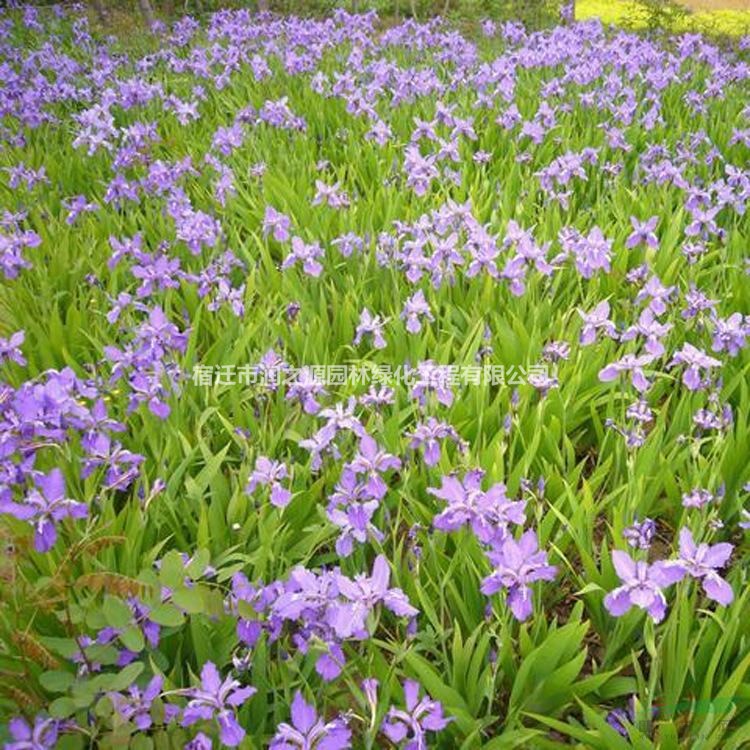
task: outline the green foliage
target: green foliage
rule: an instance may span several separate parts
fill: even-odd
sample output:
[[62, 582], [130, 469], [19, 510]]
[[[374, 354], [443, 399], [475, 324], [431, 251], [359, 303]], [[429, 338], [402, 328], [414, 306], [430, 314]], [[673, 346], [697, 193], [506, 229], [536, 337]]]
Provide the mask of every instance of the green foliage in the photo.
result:
[[635, 27], [644, 26], [650, 30], [672, 30], [679, 26], [689, 15], [688, 9], [676, 0], [637, 0], [626, 17], [626, 21]]

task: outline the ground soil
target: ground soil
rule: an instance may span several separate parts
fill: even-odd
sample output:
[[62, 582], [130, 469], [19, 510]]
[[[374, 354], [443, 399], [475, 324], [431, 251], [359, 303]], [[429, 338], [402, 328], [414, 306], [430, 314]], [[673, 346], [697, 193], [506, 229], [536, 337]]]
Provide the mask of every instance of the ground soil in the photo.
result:
[[694, 11], [731, 10], [739, 11], [740, 10], [750, 10], [750, 0], [681, 0], [682, 4]]

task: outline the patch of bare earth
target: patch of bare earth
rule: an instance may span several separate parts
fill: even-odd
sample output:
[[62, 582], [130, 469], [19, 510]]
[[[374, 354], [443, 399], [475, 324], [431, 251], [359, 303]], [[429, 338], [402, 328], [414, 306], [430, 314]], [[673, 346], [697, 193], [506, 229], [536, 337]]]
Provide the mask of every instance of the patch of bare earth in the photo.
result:
[[680, 0], [681, 3], [693, 11], [711, 11], [724, 10], [743, 11], [750, 10], [750, 0]]

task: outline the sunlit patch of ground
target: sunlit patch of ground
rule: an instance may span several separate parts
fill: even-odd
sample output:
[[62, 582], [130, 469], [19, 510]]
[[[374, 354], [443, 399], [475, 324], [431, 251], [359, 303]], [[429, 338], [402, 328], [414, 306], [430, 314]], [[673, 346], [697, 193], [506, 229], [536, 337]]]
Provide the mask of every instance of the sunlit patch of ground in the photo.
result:
[[682, 0], [682, 4], [694, 11], [750, 11], [750, 0]]
[[[677, 31], [700, 31], [712, 33], [737, 35], [750, 34], [750, 0], [685, 0], [684, 4], [692, 11], [677, 24]], [[636, 3], [625, 0], [577, 0], [576, 5], [576, 16], [580, 19], [599, 17], [605, 23], [627, 24], [636, 27], [645, 26], [645, 17], [642, 10]]]

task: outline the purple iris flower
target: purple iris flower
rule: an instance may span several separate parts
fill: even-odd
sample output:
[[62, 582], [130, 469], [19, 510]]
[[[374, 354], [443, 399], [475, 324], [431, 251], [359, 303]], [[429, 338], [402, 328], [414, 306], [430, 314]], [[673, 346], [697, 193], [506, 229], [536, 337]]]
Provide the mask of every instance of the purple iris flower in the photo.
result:
[[499, 482], [486, 491], [481, 490], [481, 483], [485, 473], [481, 470], [474, 470], [466, 473], [462, 481], [454, 475], [443, 476], [441, 488], [427, 488], [429, 493], [448, 503], [447, 507], [433, 519], [433, 523], [436, 529], [446, 532], [455, 531], [468, 523], [477, 537], [482, 543], [501, 542], [506, 538], [509, 524], [522, 525], [525, 519], [525, 501], [513, 501], [507, 497], [505, 485]]
[[530, 373], [528, 376], [528, 383], [536, 389], [540, 393], [543, 398], [550, 390], [559, 386], [559, 382], [557, 377], [551, 376], [544, 373]]
[[374, 561], [371, 577], [361, 573], [352, 579], [340, 574], [336, 575], [336, 584], [339, 592], [346, 601], [334, 608], [331, 614], [331, 623], [338, 637], [347, 638], [365, 630], [365, 620], [374, 607], [381, 603], [399, 617], [415, 617], [419, 611], [412, 606], [403, 591], [398, 588], [389, 588], [390, 568], [386, 557], [380, 554]]
[[598, 377], [601, 382], [609, 382], [617, 378], [620, 373], [625, 372], [631, 372], [631, 381], [633, 385], [639, 393], [643, 393], [649, 389], [651, 385], [644, 372], [643, 368], [654, 360], [654, 356], [650, 354], [638, 356], [627, 354], [619, 360], [606, 366], [600, 370]]
[[398, 745], [405, 750], [426, 750], [428, 746], [426, 732], [441, 732], [453, 719], [444, 716], [441, 703], [432, 699], [426, 694], [419, 699], [420, 687], [418, 682], [406, 679], [403, 684], [405, 705], [405, 710], [394, 706], [390, 707], [381, 727], [382, 731], [390, 741]]
[[335, 239], [331, 242], [332, 246], [337, 247], [342, 256], [346, 258], [350, 257], [353, 253], [362, 251], [366, 242], [362, 237], [352, 232], [346, 234]]
[[[340, 534], [335, 544], [336, 552], [342, 557], [347, 557], [351, 555], [354, 549], [354, 542], [364, 544], [369, 537], [381, 543], [385, 535], [371, 521], [379, 506], [377, 499], [368, 501], [353, 501], [344, 507], [333, 505], [327, 511], [327, 515], [330, 521], [340, 529]], [[356, 486], [361, 489], [361, 484]]]
[[750, 333], [750, 319], [746, 319], [741, 313], [735, 313], [725, 319], [717, 317], [713, 320], [712, 343], [712, 351], [716, 352], [727, 351], [731, 357], [736, 357], [745, 346], [747, 338]]
[[297, 399], [300, 403], [307, 414], [315, 414], [321, 409], [316, 397], [327, 392], [320, 381], [316, 377], [312, 369], [308, 367], [302, 367], [297, 372], [295, 380], [290, 383], [286, 395], [287, 400]]
[[551, 341], [545, 345], [542, 351], [542, 358], [546, 361], [552, 362], [567, 361], [570, 355], [571, 347], [569, 343], [565, 341]]
[[267, 206], [263, 220], [263, 232], [264, 236], [272, 235], [277, 242], [284, 242], [289, 239], [291, 222], [289, 217], [277, 211], [272, 206]]
[[269, 750], [345, 750], [351, 747], [351, 733], [344, 718], [339, 717], [327, 722], [319, 718], [314, 706], [306, 702], [298, 690], [294, 697], [291, 708], [291, 716], [292, 724], [283, 723], [278, 726], [275, 734], [269, 746]]
[[710, 545], [703, 543], [696, 545], [692, 534], [687, 527], [682, 527], [679, 536], [679, 561], [684, 567], [685, 572], [692, 577], [701, 580], [706, 595], [711, 599], [725, 606], [731, 603], [734, 598], [733, 590], [727, 581], [717, 574], [716, 570], [724, 566], [732, 553], [733, 545], [726, 543]]
[[336, 209], [348, 207], [349, 203], [349, 199], [346, 193], [342, 191], [338, 182], [333, 185], [328, 185], [320, 180], [316, 180], [316, 193], [311, 205], [315, 206], [324, 204]]
[[343, 650], [339, 644], [334, 642], [326, 642], [326, 651], [317, 660], [315, 664], [315, 671], [327, 682], [331, 682], [340, 676], [346, 663], [345, 656]]
[[25, 719], [18, 717], [11, 719], [7, 725], [13, 741], [4, 744], [4, 750], [50, 750], [57, 747], [60, 732], [73, 726], [72, 722], [41, 716], [37, 716], [32, 727]]
[[41, 243], [41, 238], [35, 233], [31, 231], [17, 232], [7, 237], [0, 233], [0, 268], [7, 279], [16, 279], [21, 268], [31, 268], [32, 264], [24, 258], [22, 252], [24, 247], [38, 247]]
[[432, 154], [425, 157], [421, 154], [418, 146], [412, 145], [408, 145], [404, 152], [404, 167], [407, 177], [406, 184], [413, 189], [416, 195], [420, 197], [425, 195], [428, 191], [433, 181], [439, 177], [439, 171], [436, 165], [436, 156]]
[[318, 416], [327, 420], [324, 430], [330, 430], [332, 435], [342, 431], [351, 432], [358, 437], [361, 438], [368, 435], [360, 420], [354, 413], [357, 404], [356, 397], [351, 397], [345, 402], [338, 402], [333, 407], [322, 409]]
[[460, 451], [465, 451], [467, 446], [453, 426], [446, 422], [438, 420], [434, 417], [430, 417], [424, 422], [418, 423], [412, 433], [407, 435], [410, 440], [409, 447], [414, 450], [422, 449], [425, 463], [428, 467], [436, 465], [440, 459], [441, 441], [449, 439], [458, 445]]
[[286, 507], [291, 499], [291, 492], [282, 486], [281, 481], [288, 477], [288, 470], [285, 464], [260, 455], [256, 460], [255, 468], [250, 477], [245, 491], [250, 494], [255, 491], [256, 487], [270, 485], [271, 489], [270, 500], [273, 505], [280, 508]]
[[634, 561], [626, 552], [619, 550], [612, 550], [612, 563], [622, 584], [605, 596], [604, 603], [607, 610], [615, 617], [622, 616], [634, 606], [645, 609], [655, 622], [660, 622], [665, 616], [667, 604], [662, 589], [681, 580], [685, 574], [684, 568], [678, 563], [667, 561], [659, 561], [650, 565], [643, 561]]
[[[629, 736], [626, 724], [635, 725], [636, 721], [636, 696], [632, 696], [628, 702], [626, 708], [616, 708], [609, 712], [606, 717], [606, 722], [622, 736], [627, 739]], [[658, 709], [654, 706], [651, 711], [652, 719], [658, 717]]]
[[685, 228], [685, 235], [690, 237], [699, 236], [706, 241], [712, 235], [717, 234], [719, 230], [714, 218], [719, 214], [720, 207], [715, 206], [710, 208], [697, 207], [691, 211], [693, 221]]
[[236, 149], [242, 146], [245, 135], [242, 124], [238, 122], [228, 127], [223, 126], [218, 128], [214, 134], [212, 141], [212, 148], [225, 156], [229, 156]]
[[379, 349], [385, 348], [387, 344], [383, 335], [383, 331], [386, 321], [378, 315], [373, 316], [367, 308], [364, 308], [361, 313], [359, 322], [356, 328], [353, 344], [356, 346], [360, 344], [364, 336], [371, 334], [374, 348]]
[[330, 428], [326, 426], [322, 428], [309, 438], [306, 438], [299, 441], [299, 446], [310, 452], [311, 460], [311, 470], [315, 472], [319, 471], [323, 463], [323, 459], [324, 455], [333, 455], [337, 460], [341, 455], [333, 440], [336, 434], [335, 428]]
[[[162, 675], [155, 675], [143, 690], [134, 685], [130, 687], [127, 694], [115, 693], [109, 693], [108, 696], [112, 703], [115, 711], [124, 721], [132, 721], [139, 730], [144, 731], [148, 730], [153, 724], [151, 713], [152, 703], [161, 695], [163, 684], [163, 679]], [[164, 723], [167, 724], [179, 714], [179, 707], [168, 704], [164, 706]]]
[[494, 572], [483, 580], [480, 590], [486, 595], [491, 595], [503, 589], [507, 590], [507, 601], [515, 618], [520, 621], [526, 620], [532, 614], [532, 591], [529, 584], [539, 580], [552, 581], [557, 573], [557, 568], [548, 564], [546, 551], [539, 551], [536, 533], [532, 530], [527, 530], [518, 541], [509, 536], [501, 543], [497, 549], [487, 554], [494, 567]]
[[313, 613], [317, 615], [335, 601], [338, 594], [335, 576], [329, 571], [324, 571], [318, 574], [298, 564], [292, 571], [283, 591], [273, 603], [273, 614], [285, 620], [295, 620]]
[[718, 360], [709, 356], [699, 349], [689, 343], [685, 343], [681, 349], [674, 356], [669, 365], [671, 367], [678, 365], [686, 365], [682, 378], [682, 381], [688, 389], [692, 391], [702, 389], [707, 385], [707, 378], [702, 377], [702, 371], [709, 373], [712, 368], [721, 366], [721, 362]]
[[221, 225], [215, 218], [200, 210], [196, 211], [188, 205], [172, 205], [169, 210], [175, 222], [177, 240], [183, 241], [194, 256], [199, 254], [204, 246], [210, 248], [214, 247], [221, 236]]
[[[491, 237], [480, 234], [483, 228], [475, 229], [472, 243], [469, 247], [471, 255], [471, 260], [466, 271], [467, 278], [472, 278], [476, 276], [483, 270], [492, 278], [497, 279], [500, 275], [497, 265], [497, 258], [499, 254], [499, 250], [495, 242]], [[512, 281], [514, 277], [514, 273], [509, 264], [503, 276]], [[525, 268], [522, 274], [519, 270], [519, 275], [525, 275]]]
[[611, 251], [613, 242], [605, 237], [599, 227], [594, 227], [588, 236], [584, 237], [580, 235], [573, 241], [572, 246], [576, 267], [580, 275], [586, 279], [591, 279], [599, 269], [608, 273], [611, 269]]
[[393, 133], [391, 127], [384, 120], [377, 120], [368, 132], [366, 133], [365, 138], [374, 142], [383, 147], [387, 142], [393, 138]]
[[8, 339], [0, 338], [0, 363], [7, 360], [13, 361], [22, 366], [26, 366], [27, 362], [20, 348], [23, 344], [25, 339], [25, 332], [21, 330], [12, 334]]
[[696, 488], [687, 493], [682, 494], [682, 505], [687, 508], [701, 508], [714, 500], [714, 495], [709, 490], [698, 488]]
[[170, 258], [164, 254], [155, 256], [145, 253], [138, 253], [138, 264], [132, 267], [131, 272], [134, 277], [140, 280], [141, 284], [136, 291], [137, 297], [141, 298], [149, 296], [157, 290], [163, 290], [179, 287], [180, 267], [180, 258]]
[[510, 282], [510, 290], [513, 295], [518, 297], [524, 294], [525, 290], [525, 280], [527, 272], [527, 267], [524, 258], [519, 255], [516, 255], [508, 259], [500, 275], [503, 278]]
[[406, 322], [406, 328], [409, 333], [415, 334], [421, 332], [422, 318], [430, 322], [434, 321], [434, 317], [431, 312], [429, 305], [425, 297], [424, 292], [420, 289], [405, 302], [401, 316]]
[[257, 382], [263, 385], [270, 391], [276, 391], [280, 382], [290, 370], [290, 367], [279, 354], [274, 351], [274, 349], [269, 349], [260, 360], [258, 364], [253, 367], [253, 374]]
[[199, 721], [216, 719], [219, 727], [221, 743], [229, 747], [237, 747], [245, 737], [245, 731], [238, 723], [235, 710], [246, 702], [257, 690], [252, 687], [242, 687], [239, 682], [229, 677], [222, 679], [215, 665], [211, 661], [204, 663], [201, 673], [201, 686], [182, 691], [190, 700], [183, 711], [181, 723], [187, 727]]
[[67, 225], [73, 225], [77, 220], [80, 215], [84, 212], [93, 212], [99, 209], [98, 204], [88, 201], [84, 195], [78, 195], [63, 201], [63, 205], [68, 212], [66, 219]]
[[378, 500], [382, 499], [386, 494], [387, 486], [380, 475], [389, 470], [400, 470], [401, 462], [399, 458], [382, 450], [371, 436], [364, 435], [360, 438], [359, 451], [346, 468], [357, 476], [364, 475], [367, 479], [364, 489], [367, 497]]
[[451, 406], [455, 397], [450, 386], [452, 378], [450, 366], [439, 365], [430, 360], [418, 363], [415, 374], [413, 373], [414, 381], [411, 392], [412, 396], [417, 399], [421, 405], [425, 405], [428, 393], [434, 393], [438, 402], [446, 406]]
[[626, 248], [631, 249], [636, 247], [641, 244], [645, 244], [652, 248], [658, 248], [659, 242], [655, 230], [659, 220], [658, 216], [653, 216], [644, 222], [639, 221], [636, 217], [631, 217], [630, 221], [634, 231], [630, 235], [627, 239], [625, 244]]
[[359, 403], [363, 406], [377, 408], [395, 404], [395, 392], [393, 388], [386, 386], [382, 386], [378, 387], [373, 385], [369, 389], [367, 393], [359, 397]]
[[135, 331], [133, 341], [122, 351], [113, 346], [104, 346], [105, 357], [113, 364], [111, 382], [115, 382], [127, 373], [130, 398], [128, 412], [134, 411], [142, 402], [147, 402], [150, 410], [161, 419], [167, 419], [171, 408], [163, 401], [168, 395], [166, 381], [168, 375], [173, 382], [179, 378], [179, 369], [174, 361], [174, 354], [184, 352], [187, 345], [188, 334], [179, 330], [176, 325], [171, 323], [161, 308], [157, 306], [149, 311], [148, 321], [141, 323]]
[[656, 526], [655, 521], [649, 518], [645, 518], [642, 522], [636, 521], [630, 526], [623, 530], [623, 537], [627, 542], [630, 547], [644, 550], [649, 549], [656, 531]]
[[598, 330], [602, 330], [604, 334], [610, 338], [616, 338], [617, 333], [615, 324], [609, 319], [610, 313], [610, 305], [608, 301], [604, 300], [596, 305], [596, 306], [590, 313], [578, 312], [583, 321], [583, 325], [580, 334], [580, 344], [584, 346], [589, 345], [595, 342]]
[[537, 244], [530, 232], [522, 231], [525, 232], [517, 244], [517, 257], [522, 258], [525, 263], [530, 266], [533, 265], [543, 276], [550, 276], [556, 268], [547, 261], [547, 256], [551, 245], [550, 241], [541, 245]]
[[202, 732], [198, 732], [195, 737], [190, 740], [184, 747], [184, 750], [212, 750], [213, 746], [212, 739]]
[[646, 308], [641, 313], [637, 323], [631, 326], [624, 331], [621, 336], [621, 341], [626, 341], [633, 340], [640, 336], [645, 338], [645, 349], [648, 354], [658, 358], [664, 354], [665, 348], [662, 340], [674, 326], [669, 323], [660, 323], [651, 308]]
[[657, 276], [651, 275], [635, 297], [636, 304], [648, 300], [648, 307], [655, 315], [662, 315], [667, 309], [668, 305], [676, 295], [677, 290], [677, 286], [665, 286]]
[[88, 516], [88, 506], [84, 503], [75, 501], [65, 497], [65, 482], [61, 469], [53, 469], [48, 475], [41, 474], [34, 478], [39, 490], [34, 489], [25, 497], [22, 503], [14, 502], [7, 497], [0, 499], [0, 512], [11, 515], [18, 519], [32, 521], [35, 531], [34, 545], [37, 551], [46, 552], [54, 546], [57, 538], [57, 524], [66, 517], [78, 519]]
[[299, 237], [293, 237], [291, 250], [282, 263], [281, 267], [282, 271], [292, 267], [298, 262], [301, 263], [305, 274], [314, 277], [319, 277], [323, 270], [323, 267], [318, 259], [324, 257], [325, 252], [318, 242], [307, 244]]
[[113, 236], [109, 236], [109, 244], [113, 250], [107, 263], [109, 269], [112, 270], [125, 258], [130, 257], [136, 258], [142, 254], [142, 236], [139, 232], [135, 237], [119, 239]]
[[701, 241], [697, 241], [695, 242], [685, 242], [682, 246], [681, 250], [686, 259], [688, 264], [691, 265], [696, 264], [698, 260], [708, 252], [708, 249], [705, 243]]

